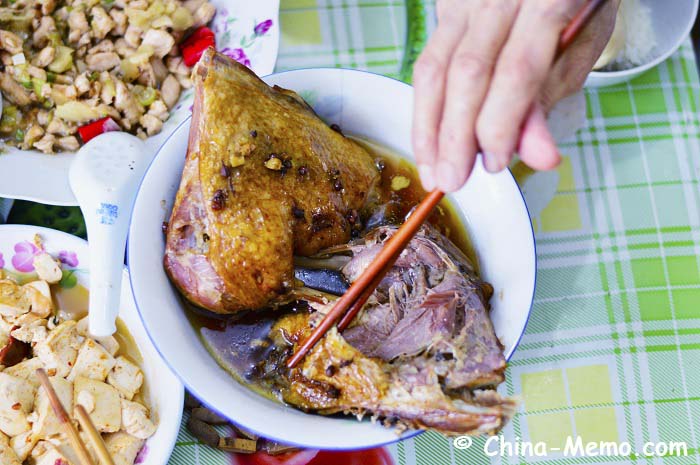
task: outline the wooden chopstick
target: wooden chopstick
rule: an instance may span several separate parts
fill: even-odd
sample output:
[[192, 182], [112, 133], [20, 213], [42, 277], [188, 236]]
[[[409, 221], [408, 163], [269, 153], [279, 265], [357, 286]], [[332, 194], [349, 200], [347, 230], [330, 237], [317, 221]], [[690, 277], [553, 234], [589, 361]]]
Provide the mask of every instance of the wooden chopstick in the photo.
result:
[[[290, 368], [294, 367], [316, 343], [360, 296], [368, 298], [385, 273], [393, 264], [438, 203], [444, 197], [444, 193], [437, 191], [433, 191], [418, 205], [407, 221], [403, 224], [392, 238], [385, 243], [383, 248], [368, 267], [335, 304], [333, 308], [324, 318], [308, 339], [306, 339], [297, 352], [288, 361], [286, 365]], [[357, 305], [352, 308], [355, 314], [361, 309], [362, 305]], [[355, 316], [348, 313], [350, 320]]]
[[82, 428], [86, 433], [97, 455], [101, 465], [115, 465], [115, 464], [106, 446], [102, 437], [95, 427], [88, 413], [82, 405], [78, 404], [75, 408], [75, 413], [78, 421]]
[[[404, 249], [430, 215], [435, 206], [443, 199], [445, 193], [435, 190], [428, 194], [394, 236], [389, 239], [379, 253], [364, 272], [350, 287], [343, 296], [339, 299], [331, 310], [287, 362], [288, 368], [294, 368], [301, 360], [337, 321], [342, 317], [337, 329], [341, 331], [346, 328], [363, 306]], [[591, 18], [608, 0], [591, 0], [577, 13], [561, 34], [555, 58], [555, 62], [575, 39]]]
[[[337, 325], [339, 331], [346, 329], [364, 305], [408, 244], [442, 199], [445, 194], [439, 191], [433, 191], [422, 201], [410, 215], [404, 224], [400, 227], [395, 236], [389, 239], [386, 243], [394, 241], [396, 236], [401, 235], [400, 240], [395, 242], [390, 248], [385, 246], [380, 253], [384, 253], [384, 250], [389, 249], [388, 253], [392, 254], [384, 266], [377, 272], [373, 273], [373, 278], [370, 283], [353, 303]], [[376, 261], [381, 258], [377, 256], [374, 261]], [[374, 262], [370, 266], [371, 269]]]
[[36, 370], [36, 374], [47, 395], [52, 408], [60, 423], [66, 428], [66, 432], [71, 446], [77, 455], [81, 465], [95, 465], [88, 452], [86, 447], [75, 426], [65, 410], [52, 385], [44, 369], [40, 368]]
[[592, 17], [608, 0], [591, 0], [582, 7], [567, 25], [561, 34], [558, 44], [557, 52], [555, 56], [555, 61], [560, 57], [563, 52], [567, 49], [589, 22]]

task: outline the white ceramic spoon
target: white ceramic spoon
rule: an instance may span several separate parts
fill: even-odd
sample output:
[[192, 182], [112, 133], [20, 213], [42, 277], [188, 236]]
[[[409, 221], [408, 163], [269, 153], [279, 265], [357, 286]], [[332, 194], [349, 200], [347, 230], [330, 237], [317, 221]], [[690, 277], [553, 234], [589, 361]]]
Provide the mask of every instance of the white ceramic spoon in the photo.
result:
[[151, 158], [143, 140], [123, 132], [107, 132], [91, 140], [78, 151], [69, 171], [70, 186], [78, 202], [86, 222], [90, 255], [89, 331], [93, 337], [106, 337], [116, 332], [116, 318], [118, 314], [122, 274], [128, 228], [137, 189]]

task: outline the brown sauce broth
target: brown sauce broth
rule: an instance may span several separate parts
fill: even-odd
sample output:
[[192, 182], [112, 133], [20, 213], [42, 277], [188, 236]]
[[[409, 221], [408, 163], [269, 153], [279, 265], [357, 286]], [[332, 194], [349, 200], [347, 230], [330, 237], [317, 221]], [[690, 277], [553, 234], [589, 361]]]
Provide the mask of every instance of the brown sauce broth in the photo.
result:
[[[388, 148], [371, 141], [353, 137], [353, 139], [361, 145], [373, 155], [383, 161], [385, 167], [382, 171], [379, 189], [380, 193], [379, 207], [387, 210], [385, 216], [389, 223], [401, 224], [411, 210], [423, 200], [427, 195], [420, 182], [415, 164], [392, 151]], [[478, 264], [473, 246], [469, 238], [466, 223], [457, 210], [448, 199], [443, 199], [427, 221], [449, 239], [468, 257], [478, 272]], [[391, 187], [392, 179], [396, 176], [403, 176], [411, 181], [408, 187], [394, 192]]]

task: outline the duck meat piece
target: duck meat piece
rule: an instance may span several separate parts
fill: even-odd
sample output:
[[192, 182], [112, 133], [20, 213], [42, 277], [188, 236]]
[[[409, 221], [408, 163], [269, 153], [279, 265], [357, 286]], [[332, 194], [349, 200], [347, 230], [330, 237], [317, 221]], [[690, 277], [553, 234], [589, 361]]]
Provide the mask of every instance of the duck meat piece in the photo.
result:
[[371, 155], [358, 144], [327, 126], [296, 93], [277, 87], [269, 87], [244, 66], [209, 48], [194, 69], [195, 100], [187, 156], [180, 185], [167, 230], [164, 266], [174, 284], [191, 303], [216, 313], [233, 313], [248, 309], [257, 309], [276, 301], [284, 301], [294, 284], [294, 255], [311, 255], [322, 249], [349, 241], [353, 226], [348, 220], [355, 211], [363, 210], [380, 177]]
[[[360, 416], [367, 414], [391, 424], [412, 428], [432, 429], [447, 434], [474, 434], [493, 433], [501, 429], [512, 416], [517, 406], [517, 401], [499, 395], [494, 388], [504, 380], [505, 359], [488, 314], [488, 302], [492, 293], [491, 287], [479, 279], [468, 259], [453, 244], [427, 226], [413, 239], [350, 327], [341, 334], [334, 328], [326, 334], [297, 367], [288, 371], [283, 364], [319, 323], [334, 302], [322, 306], [314, 305], [316, 312], [288, 314], [279, 319], [271, 329], [269, 337], [274, 349], [259, 371], [268, 374], [268, 382], [280, 392], [285, 402], [305, 410], [324, 414], [347, 413]], [[347, 246], [354, 256], [342, 270], [351, 282], [363, 271], [381, 246], [397, 230], [392, 227], [382, 227], [372, 231], [364, 240]]]
[[[372, 299], [343, 335], [350, 343], [368, 356], [381, 358], [386, 361], [422, 353], [432, 357], [448, 388], [491, 386], [501, 383], [506, 364], [501, 343], [496, 336], [487, 309], [493, 288], [479, 279], [468, 258], [451, 242], [432, 229], [425, 228], [412, 241], [380, 284]], [[395, 232], [396, 228], [382, 227], [371, 232], [360, 245], [351, 247], [355, 252], [353, 259], [344, 267], [343, 272], [352, 283], [365, 269], [384, 244]]]

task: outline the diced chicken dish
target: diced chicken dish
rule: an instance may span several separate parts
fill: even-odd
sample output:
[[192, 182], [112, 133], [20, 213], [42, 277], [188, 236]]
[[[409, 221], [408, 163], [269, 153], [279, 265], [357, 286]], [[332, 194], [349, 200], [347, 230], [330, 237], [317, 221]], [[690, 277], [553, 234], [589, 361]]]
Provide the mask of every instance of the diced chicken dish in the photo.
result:
[[[137, 363], [125, 356], [116, 337], [93, 339], [87, 335], [87, 317], [78, 321], [62, 318], [53, 303], [50, 285], [59, 281], [61, 274], [60, 263], [44, 251], [34, 258], [38, 278], [34, 281], [22, 284], [0, 274], [0, 465], [80, 465], [36, 375], [36, 369], [44, 368], [60, 400], [69, 413], [78, 405], [83, 406], [103, 438], [116, 463], [122, 465], [133, 465], [145, 441], [157, 431], [155, 421], [141, 394], [144, 376]], [[93, 450], [88, 447], [94, 461], [98, 462]]]
[[214, 16], [215, 8], [205, 0], [14, 0], [0, 3], [0, 88], [3, 98], [2, 118], [0, 122], [0, 137], [5, 143], [25, 150], [34, 149], [46, 153], [77, 150], [82, 143], [103, 132], [111, 130], [124, 130], [143, 138], [159, 133], [165, 121], [178, 100], [182, 89], [191, 87], [189, 66], [183, 62], [181, 50], [190, 36], [196, 36]]

